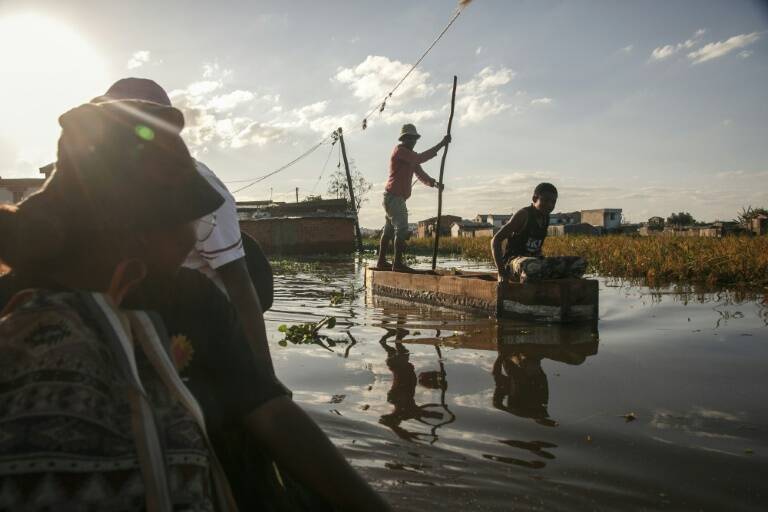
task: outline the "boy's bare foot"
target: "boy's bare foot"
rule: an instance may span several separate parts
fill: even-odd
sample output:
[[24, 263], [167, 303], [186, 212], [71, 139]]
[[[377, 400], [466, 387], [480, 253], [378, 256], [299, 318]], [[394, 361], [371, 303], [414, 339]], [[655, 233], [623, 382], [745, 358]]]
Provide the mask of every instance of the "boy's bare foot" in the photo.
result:
[[400, 264], [402, 265], [393, 265], [392, 267], [392, 271], [404, 273], [418, 273], [419, 271], [410, 267], [406, 266], [408, 265]]
[[386, 261], [382, 261], [384, 262], [378, 262], [372, 267], [370, 267], [374, 270], [383, 271], [391, 271], [392, 269], [392, 264]]

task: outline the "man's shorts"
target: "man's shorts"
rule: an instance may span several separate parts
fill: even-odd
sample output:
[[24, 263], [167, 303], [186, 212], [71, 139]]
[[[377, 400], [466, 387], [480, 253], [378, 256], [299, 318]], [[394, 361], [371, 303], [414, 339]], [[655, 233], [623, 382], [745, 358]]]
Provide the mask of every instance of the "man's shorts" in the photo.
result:
[[560, 256], [558, 257], [515, 257], [509, 260], [507, 267], [511, 275], [516, 278], [519, 278], [521, 282], [532, 279], [548, 279], [571, 278], [578, 278], [582, 277], [586, 270], [586, 262], [583, 258], [576, 256]]
[[383, 202], [386, 218], [385, 224], [383, 230], [383, 235], [389, 238], [395, 237], [401, 240], [406, 240], [409, 238], [408, 219], [408, 212], [405, 199], [399, 196], [385, 192]]

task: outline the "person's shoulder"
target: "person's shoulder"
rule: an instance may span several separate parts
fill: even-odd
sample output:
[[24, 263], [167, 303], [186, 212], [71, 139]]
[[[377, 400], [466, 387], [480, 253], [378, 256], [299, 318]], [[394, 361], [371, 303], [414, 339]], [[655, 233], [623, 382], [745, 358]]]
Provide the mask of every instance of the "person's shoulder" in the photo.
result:
[[396, 156], [406, 155], [414, 153], [415, 152], [402, 144], [397, 144], [393, 150], [393, 157]]
[[199, 160], [195, 160], [195, 165], [198, 172], [201, 176], [205, 178], [212, 187], [223, 196], [226, 201], [234, 202], [234, 199], [226, 186], [208, 166]]

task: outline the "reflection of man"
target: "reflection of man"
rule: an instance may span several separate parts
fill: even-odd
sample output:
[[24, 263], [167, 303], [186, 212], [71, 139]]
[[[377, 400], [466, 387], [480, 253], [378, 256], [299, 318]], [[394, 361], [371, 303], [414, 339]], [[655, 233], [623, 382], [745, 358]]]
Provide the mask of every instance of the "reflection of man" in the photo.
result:
[[[379, 342], [387, 353], [386, 363], [393, 375], [392, 385], [387, 394], [387, 401], [395, 407], [391, 413], [382, 416], [378, 422], [389, 427], [401, 438], [410, 441], [416, 440], [421, 434], [409, 431], [399, 426], [402, 422], [413, 419], [426, 424], [425, 418], [438, 420], [444, 418], [442, 413], [430, 411], [426, 409], [429, 405], [418, 406], [415, 401], [415, 392], [418, 379], [413, 364], [409, 362], [410, 353], [401, 342], [407, 331], [398, 329], [389, 331]], [[394, 335], [396, 337], [395, 348], [391, 347], [387, 344], [386, 340]], [[427, 378], [425, 382], [431, 380]]]
[[531, 356], [521, 353], [510, 353], [501, 349], [493, 367], [493, 373], [495, 384], [493, 399], [493, 406], [498, 409], [506, 411], [523, 418], [530, 418], [540, 424], [547, 426], [554, 426], [555, 422], [550, 419], [547, 409], [548, 398], [549, 394], [547, 377], [541, 366], [541, 357]]

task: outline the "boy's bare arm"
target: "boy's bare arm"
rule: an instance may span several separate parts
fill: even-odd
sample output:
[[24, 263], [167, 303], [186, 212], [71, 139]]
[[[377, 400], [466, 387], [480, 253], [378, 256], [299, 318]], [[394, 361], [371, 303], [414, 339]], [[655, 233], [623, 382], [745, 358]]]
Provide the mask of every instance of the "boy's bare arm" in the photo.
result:
[[269, 401], [247, 416], [245, 424], [261, 445], [275, 458], [276, 462], [300, 482], [324, 498], [338, 511], [353, 511], [364, 510], [374, 512], [386, 512], [392, 509], [381, 496], [356, 472], [310, 417], [297, 405], [286, 397], [279, 397]]
[[524, 208], [514, 214], [511, 220], [501, 228], [494, 236], [491, 242], [491, 246], [493, 259], [500, 276], [504, 271], [504, 263], [502, 259], [502, 250], [501, 245], [502, 241], [523, 230], [527, 222], [527, 212]]
[[267, 361], [272, 366], [262, 308], [256, 291], [254, 287], [244, 257], [216, 269], [227, 291], [231, 302], [238, 314], [244, 330], [256, 357]]

